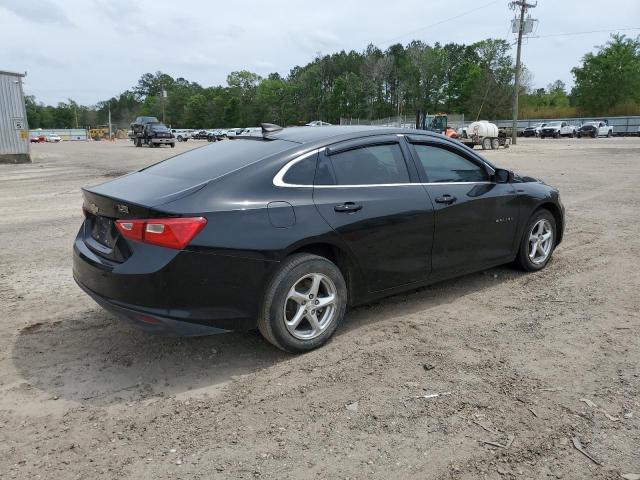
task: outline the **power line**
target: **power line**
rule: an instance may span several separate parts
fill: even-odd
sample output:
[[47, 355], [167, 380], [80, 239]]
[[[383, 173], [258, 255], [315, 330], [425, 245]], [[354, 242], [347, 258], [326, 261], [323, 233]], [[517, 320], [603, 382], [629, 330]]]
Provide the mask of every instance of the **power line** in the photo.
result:
[[640, 27], [631, 27], [627, 28], [611, 29], [602, 30], [598, 30], [575, 32], [559, 33], [544, 35], [540, 35], [530, 36], [527, 38], [545, 38], [562, 36], [566, 36], [581, 35], [595, 33], [603, 33], [625, 31], [636, 30], [640, 30]]
[[428, 29], [473, 13], [488, 7], [496, 3], [501, 0], [494, 0], [474, 9], [468, 10], [463, 13], [459, 14], [455, 16], [444, 19], [429, 25], [427, 25], [416, 30], [411, 31], [398, 36], [387, 40], [380, 43], [381, 46], [389, 44], [395, 41], [408, 36]]

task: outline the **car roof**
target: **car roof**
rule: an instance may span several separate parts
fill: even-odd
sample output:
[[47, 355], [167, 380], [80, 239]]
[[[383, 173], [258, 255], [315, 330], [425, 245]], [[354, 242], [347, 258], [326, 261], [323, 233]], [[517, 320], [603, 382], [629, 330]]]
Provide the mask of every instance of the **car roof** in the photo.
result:
[[305, 127], [289, 127], [284, 129], [269, 133], [266, 137], [270, 139], [280, 139], [303, 144], [320, 142], [329, 143], [374, 135], [398, 134], [413, 135], [421, 135], [432, 136], [438, 138], [445, 138], [441, 135], [422, 130], [392, 127], [368, 126], [335, 126], [313, 127], [303, 126]]

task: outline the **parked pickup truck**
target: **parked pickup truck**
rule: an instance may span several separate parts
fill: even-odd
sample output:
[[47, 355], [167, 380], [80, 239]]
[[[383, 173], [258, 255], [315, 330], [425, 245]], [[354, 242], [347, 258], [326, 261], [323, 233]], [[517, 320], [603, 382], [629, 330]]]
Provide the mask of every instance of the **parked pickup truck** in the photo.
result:
[[596, 138], [599, 136], [605, 136], [609, 137], [613, 136], [613, 127], [608, 125], [605, 121], [591, 121], [589, 122], [585, 122], [579, 129], [577, 133], [578, 138], [585, 136]]
[[188, 141], [191, 137], [191, 130], [185, 129], [171, 129], [171, 132], [178, 142], [184, 142]]
[[542, 139], [548, 137], [558, 138], [563, 136], [574, 137], [576, 134], [576, 126], [570, 125], [565, 121], [558, 121], [556, 122], [550, 122], [540, 130], [540, 138]]
[[131, 125], [131, 130], [130, 137], [137, 148], [147, 144], [151, 147], [158, 147], [161, 145], [168, 145], [173, 149], [175, 146], [175, 139], [170, 130], [155, 117], [148, 117], [142, 116], [137, 118]]

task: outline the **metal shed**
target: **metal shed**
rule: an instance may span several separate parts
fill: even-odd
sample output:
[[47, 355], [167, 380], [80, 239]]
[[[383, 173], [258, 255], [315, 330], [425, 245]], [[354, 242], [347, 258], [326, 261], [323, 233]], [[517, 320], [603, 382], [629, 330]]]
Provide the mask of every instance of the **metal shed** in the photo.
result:
[[22, 84], [24, 74], [0, 70], [0, 163], [31, 163], [29, 137], [26, 112]]

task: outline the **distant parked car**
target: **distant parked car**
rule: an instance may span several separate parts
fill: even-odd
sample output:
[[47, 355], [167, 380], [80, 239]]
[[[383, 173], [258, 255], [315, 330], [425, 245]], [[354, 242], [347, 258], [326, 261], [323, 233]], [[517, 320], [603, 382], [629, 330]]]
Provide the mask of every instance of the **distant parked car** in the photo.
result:
[[576, 126], [570, 125], [565, 121], [558, 121], [549, 123], [544, 127], [540, 131], [540, 138], [543, 139], [547, 137], [559, 138], [565, 136], [574, 137], [576, 133]]
[[59, 142], [62, 140], [60, 136], [53, 134], [45, 137], [46, 142], [58, 143]]
[[30, 143], [43, 143], [47, 140], [46, 139], [44, 135], [39, 135], [35, 136], [32, 136], [30, 139]]
[[324, 126], [331, 126], [332, 124], [318, 120], [314, 121], [313, 121], [306, 124], [306, 126], [311, 126], [315, 127]]
[[523, 131], [522, 135], [525, 137], [536, 137], [540, 135], [540, 130], [548, 124], [545, 123], [539, 123], [525, 128]]
[[177, 140], [179, 142], [184, 142], [188, 141], [191, 137], [191, 131], [186, 129], [171, 129], [171, 132]]
[[231, 128], [233, 129], [229, 129], [226, 131], [226, 135], [229, 139], [241, 134], [240, 133], [245, 129], [243, 128]]
[[240, 136], [262, 136], [262, 128], [260, 127], [251, 127], [249, 128], [243, 129], [239, 135]]
[[604, 136], [611, 137], [613, 134], [613, 127], [608, 125], [605, 121], [591, 121], [589, 122], [585, 122], [580, 128], [577, 133], [578, 138], [585, 136], [595, 138], [599, 136]]
[[209, 135], [209, 131], [205, 130], [199, 130], [191, 133], [191, 137], [192, 139], [203, 140], [207, 139], [208, 135]]

